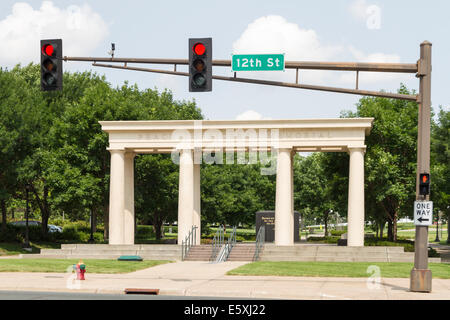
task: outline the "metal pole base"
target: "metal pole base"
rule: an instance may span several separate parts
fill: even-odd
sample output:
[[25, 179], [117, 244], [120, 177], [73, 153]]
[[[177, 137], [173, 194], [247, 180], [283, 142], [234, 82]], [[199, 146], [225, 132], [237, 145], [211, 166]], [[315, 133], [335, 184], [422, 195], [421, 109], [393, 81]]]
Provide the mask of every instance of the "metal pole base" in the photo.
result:
[[411, 272], [410, 283], [410, 291], [415, 292], [423, 292], [430, 293], [432, 290], [432, 274], [431, 270], [425, 269], [417, 269], [413, 268]]

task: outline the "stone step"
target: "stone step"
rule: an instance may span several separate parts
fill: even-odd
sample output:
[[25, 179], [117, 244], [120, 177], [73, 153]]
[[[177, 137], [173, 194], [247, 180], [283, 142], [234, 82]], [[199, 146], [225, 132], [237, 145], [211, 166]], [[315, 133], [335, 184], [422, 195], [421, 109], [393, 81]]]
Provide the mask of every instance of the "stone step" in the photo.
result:
[[[114, 260], [118, 259], [121, 255], [102, 254], [102, 255], [97, 254], [91, 255], [93, 254], [69, 254], [65, 255], [39, 254], [22, 254], [20, 258], [27, 259], [34, 259], [38, 258], [47, 259], [103, 259]], [[181, 255], [139, 255], [142, 259], [147, 260], [181, 260]]]
[[236, 244], [231, 251], [227, 261], [253, 261], [254, 255], [256, 250], [255, 246], [255, 242], [250, 244]]
[[192, 259], [199, 259], [205, 261], [209, 261], [211, 257], [210, 255], [204, 256], [193, 255], [191, 256], [187, 255], [189, 256], [185, 257], [185, 260]]
[[147, 244], [125, 245], [120, 245], [98, 244], [62, 244], [60, 249], [79, 250], [172, 250], [170, 249], [177, 250], [181, 250], [181, 246], [176, 245], [172, 244]]
[[41, 249], [40, 252], [40, 254], [49, 255], [64, 255], [71, 254], [72, 252], [72, 250], [66, 249]]
[[214, 250], [210, 249], [190, 249], [189, 252], [194, 252], [198, 253], [196, 252], [201, 253], [205, 252], [209, 253], [208, 252], [210, 253]]
[[[371, 256], [363, 257], [334, 257], [312, 256], [278, 256], [275, 258], [273, 257], [261, 256], [259, 261], [301, 261], [331, 262], [403, 262], [414, 263], [414, 256], [406, 257], [394, 257], [390, 258], [382, 257], [369, 257]], [[441, 263], [441, 258], [429, 258], [428, 261], [435, 263]]]
[[162, 256], [169, 255], [182, 255], [180, 250], [163, 251], [141, 250], [135, 251], [137, 250], [96, 250], [98, 251], [90, 250], [78, 250], [56, 249], [42, 249], [40, 254], [47, 255], [81, 255], [85, 254], [90, 255], [119, 255], [117, 256], [126, 255], [158, 255]]
[[211, 245], [197, 245], [192, 247], [191, 247], [187, 255], [184, 260], [187, 261], [209, 261], [212, 254], [213, 249]]
[[204, 261], [206, 262], [210, 260], [208, 259], [206, 259], [198, 257], [188, 257], [190, 258], [185, 258], [184, 261]]
[[319, 252], [323, 253], [328, 252], [334, 253], [335, 252], [362, 253], [360, 252], [387, 252], [391, 253], [398, 252], [404, 252], [404, 248], [400, 246], [396, 247], [375, 247], [377, 246], [369, 247], [348, 247], [326, 246], [281, 246], [265, 245], [264, 249], [269, 252], [275, 251], [278, 252]]

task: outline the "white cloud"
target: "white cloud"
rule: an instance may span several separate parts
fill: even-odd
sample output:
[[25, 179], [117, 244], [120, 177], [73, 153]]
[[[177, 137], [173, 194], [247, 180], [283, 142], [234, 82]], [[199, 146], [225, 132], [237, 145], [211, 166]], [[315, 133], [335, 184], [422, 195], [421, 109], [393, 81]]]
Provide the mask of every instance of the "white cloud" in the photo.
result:
[[339, 47], [325, 46], [321, 44], [315, 31], [310, 29], [301, 29], [297, 24], [289, 22], [281, 16], [271, 15], [259, 18], [250, 24], [241, 36], [233, 45], [233, 51], [235, 54], [254, 53], [285, 53], [286, 60], [327, 60], [342, 49]]
[[253, 110], [248, 110], [240, 114], [236, 117], [236, 120], [270, 120], [273, 118], [268, 117], [264, 117], [259, 113]]
[[90, 6], [86, 4], [81, 6], [72, 5], [66, 8], [58, 8], [50, 1], [43, 1], [41, 7], [37, 10], [33, 9], [29, 4], [22, 2], [15, 3], [12, 8], [12, 12], [4, 19], [0, 21], [0, 42], [3, 48], [0, 52], [0, 65], [14, 65], [18, 63], [27, 64], [30, 62], [38, 62], [40, 54], [39, 51], [40, 39], [50, 39], [59, 38], [63, 39], [63, 55], [68, 55], [75, 56], [89, 54], [105, 38], [108, 33], [108, 27], [100, 15], [93, 11]]
[[[233, 54], [250, 54], [267, 53], [280, 54], [285, 53], [285, 61], [324, 61], [331, 60], [342, 51], [342, 47], [338, 46], [326, 46], [321, 43], [317, 34], [313, 29], [302, 29], [297, 24], [289, 22], [283, 17], [275, 15], [269, 15], [257, 19], [248, 25], [247, 29], [242, 34], [238, 40], [233, 43]], [[245, 75], [261, 78], [268, 77], [272, 80], [295, 81], [295, 71], [291, 70], [287, 70], [284, 72], [245, 72]], [[323, 77], [323, 73], [319, 71], [302, 71], [301, 76], [301, 81], [311, 81], [315, 82], [320, 81]], [[244, 75], [241, 71], [240, 76]]]
[[[356, 62], [362, 62], [385, 63], [401, 63], [401, 59], [399, 55], [395, 54], [376, 53], [366, 54], [352, 46], [349, 46], [348, 49], [351, 54]], [[360, 79], [361, 83], [373, 84], [379, 82], [394, 81], [399, 82], [406, 79], [404, 74], [370, 72], [365, 72], [360, 74]], [[346, 83], [355, 83], [355, 77], [354, 73], [346, 73], [342, 75], [341, 80]]]
[[399, 63], [401, 59], [399, 55], [394, 54], [374, 53], [370, 54], [366, 54], [352, 46], [349, 46], [349, 50], [350, 52], [358, 62], [366, 62], [387, 63]]
[[167, 89], [171, 90], [173, 93], [186, 91], [188, 83], [185, 78], [186, 77], [180, 77], [172, 75], [162, 74], [156, 78], [155, 83], [156, 88], [160, 91]]
[[[399, 55], [392, 53], [366, 53], [350, 45], [329, 45], [321, 41], [319, 36], [314, 30], [304, 29], [280, 16], [268, 15], [257, 19], [249, 24], [247, 28], [233, 44], [233, 54], [285, 53], [285, 61], [337, 61], [348, 60], [362, 62], [399, 63], [401, 59]], [[355, 73], [351, 72], [339, 73], [321, 71], [299, 70], [299, 83], [314, 84], [339, 85], [355, 84]], [[387, 81], [394, 81], [398, 82], [405, 79], [404, 75], [398, 74], [365, 72], [360, 74], [360, 85], [383, 83]], [[258, 79], [267, 78], [280, 81], [295, 82], [295, 71], [288, 69], [284, 72], [238, 72], [239, 77], [247, 76]], [[368, 19], [368, 10], [374, 5], [368, 5], [365, 0], [358, 0], [353, 2], [351, 8], [352, 14], [356, 17]]]

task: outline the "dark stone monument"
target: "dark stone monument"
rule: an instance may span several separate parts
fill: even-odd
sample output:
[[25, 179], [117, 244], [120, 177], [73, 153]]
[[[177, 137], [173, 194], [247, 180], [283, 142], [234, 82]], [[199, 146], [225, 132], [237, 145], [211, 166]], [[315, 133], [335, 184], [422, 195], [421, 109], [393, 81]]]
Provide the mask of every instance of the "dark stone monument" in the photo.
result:
[[347, 246], [347, 233], [345, 233], [341, 235], [340, 239], [338, 239], [338, 246]]
[[[275, 238], [275, 211], [260, 211], [256, 213], [256, 233], [262, 225], [265, 225], [265, 242], [274, 242]], [[299, 229], [299, 218], [300, 216], [298, 211], [294, 211], [294, 235], [293, 233], [294, 242], [300, 242]]]

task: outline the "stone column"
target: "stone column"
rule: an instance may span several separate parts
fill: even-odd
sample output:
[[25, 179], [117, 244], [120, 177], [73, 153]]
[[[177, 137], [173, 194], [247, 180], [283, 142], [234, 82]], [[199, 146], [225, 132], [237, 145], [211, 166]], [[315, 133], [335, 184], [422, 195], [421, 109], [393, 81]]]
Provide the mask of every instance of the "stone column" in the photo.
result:
[[288, 246], [294, 244], [293, 238], [294, 226], [293, 201], [293, 178], [292, 174], [293, 170], [292, 165], [292, 150], [289, 148], [278, 149], [277, 164], [276, 191], [275, 218], [275, 245], [280, 246]]
[[110, 197], [109, 220], [109, 244], [113, 245], [120, 244], [124, 244], [123, 226], [124, 218], [125, 199], [124, 195], [125, 187], [125, 150], [110, 150], [111, 155], [110, 174]]
[[200, 164], [194, 164], [194, 200], [193, 221], [193, 225], [197, 226], [196, 233], [196, 244], [200, 246], [201, 234], [201, 179]]
[[124, 199], [125, 203], [124, 208], [123, 230], [124, 244], [134, 244], [135, 236], [135, 227], [134, 194], [134, 163], [135, 153], [125, 153], [125, 178]]
[[179, 173], [179, 188], [178, 211], [178, 245], [181, 245], [183, 241], [191, 229], [193, 224], [194, 198], [194, 172], [193, 151], [190, 149], [180, 150]]
[[348, 233], [347, 246], [354, 247], [359, 247], [364, 246], [364, 158], [365, 148], [349, 148], [350, 159], [349, 172], [349, 181], [348, 204]]

